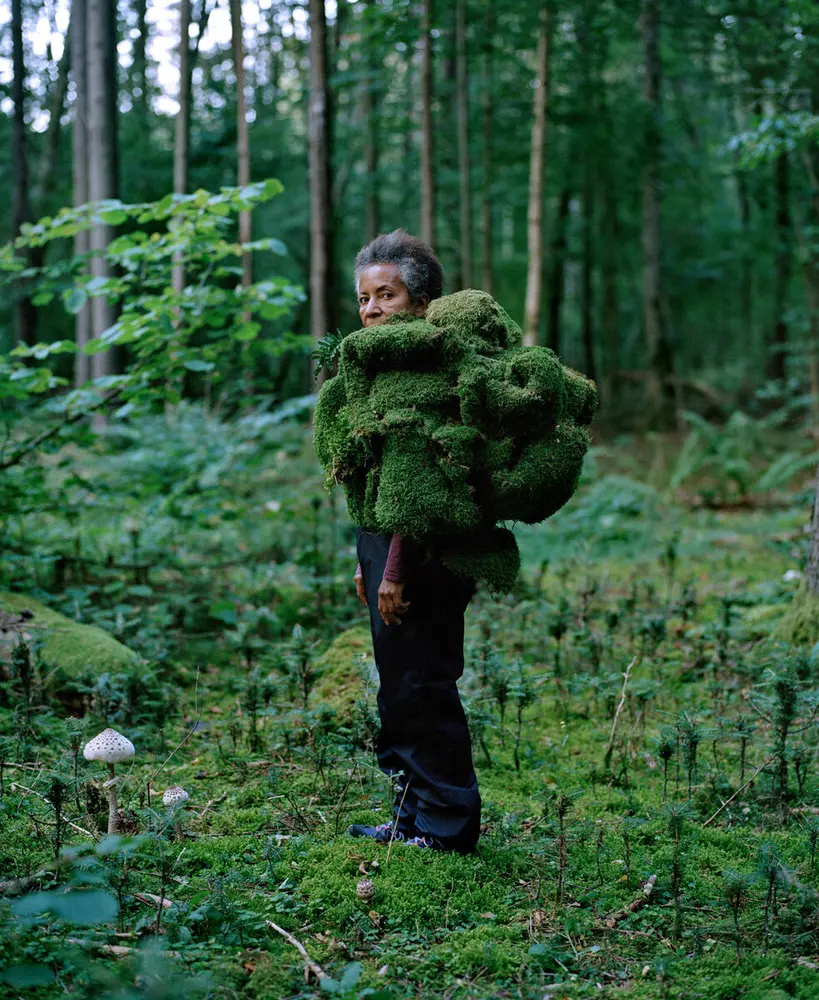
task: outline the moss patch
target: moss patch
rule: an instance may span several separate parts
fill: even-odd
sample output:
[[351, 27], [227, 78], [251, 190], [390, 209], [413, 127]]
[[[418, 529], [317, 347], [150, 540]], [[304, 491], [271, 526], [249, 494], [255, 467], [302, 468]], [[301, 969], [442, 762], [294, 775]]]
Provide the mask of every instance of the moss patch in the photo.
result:
[[316, 662], [319, 677], [311, 692], [311, 703], [315, 706], [324, 703], [333, 709], [339, 722], [348, 725], [352, 719], [356, 702], [361, 698], [368, 683], [372, 689], [378, 681], [372, 658], [372, 643], [370, 631], [365, 627], [357, 627], [341, 633]]
[[[19, 614], [27, 609], [33, 615], [24, 622], [23, 632], [33, 638], [42, 637], [45, 641], [40, 654], [47, 670], [60, 669], [70, 674], [79, 673], [91, 666], [96, 671], [118, 671], [134, 665], [138, 660], [137, 654], [96, 626], [80, 624], [27, 596], [3, 591], [0, 595], [0, 611], [10, 614]], [[16, 629], [0, 633], [0, 659], [6, 659], [16, 639]]]
[[798, 645], [812, 645], [819, 642], [819, 598], [811, 594], [804, 583], [797, 592], [779, 624], [772, 633], [772, 638]]

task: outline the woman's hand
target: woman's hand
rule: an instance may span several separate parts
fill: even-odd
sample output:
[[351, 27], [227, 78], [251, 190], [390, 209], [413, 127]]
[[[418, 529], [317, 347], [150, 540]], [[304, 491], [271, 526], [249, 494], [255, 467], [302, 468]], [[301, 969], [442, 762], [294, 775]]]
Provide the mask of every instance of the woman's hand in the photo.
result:
[[403, 583], [382, 579], [378, 592], [378, 609], [385, 624], [401, 624], [400, 616], [406, 613], [412, 603], [403, 601]]
[[367, 604], [366, 592], [364, 584], [363, 575], [360, 571], [357, 571], [354, 576], [354, 582], [358, 598], [363, 604]]

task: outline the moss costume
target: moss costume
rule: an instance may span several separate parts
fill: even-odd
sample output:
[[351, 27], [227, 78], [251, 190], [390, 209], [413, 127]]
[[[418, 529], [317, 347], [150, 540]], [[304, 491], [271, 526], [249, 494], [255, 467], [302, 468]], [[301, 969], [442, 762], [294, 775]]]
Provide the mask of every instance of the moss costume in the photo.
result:
[[489, 294], [469, 289], [432, 302], [424, 319], [398, 313], [382, 324], [350, 334], [341, 344], [338, 374], [324, 383], [317, 401], [314, 420], [316, 452], [326, 472], [328, 486], [342, 484], [353, 521], [366, 532], [398, 535], [439, 548], [444, 564], [458, 574], [484, 582], [493, 590], [511, 589], [520, 566], [515, 536], [499, 521], [539, 522], [557, 511], [573, 494], [589, 442], [587, 429], [598, 401], [594, 384], [566, 366], [546, 347], [522, 347], [520, 329]]
[[[330, 486], [342, 484], [350, 513], [357, 525], [358, 554], [366, 591], [380, 688], [378, 698], [382, 727], [378, 750], [379, 765], [389, 774], [404, 774], [393, 814], [406, 787], [397, 829], [408, 837], [419, 833], [439, 848], [471, 851], [479, 835], [481, 802], [472, 762], [469, 733], [456, 684], [463, 671], [464, 613], [479, 580], [496, 590], [511, 589], [520, 565], [515, 535], [499, 522], [519, 520], [534, 524], [555, 512], [572, 496], [589, 441], [586, 429], [597, 403], [594, 384], [561, 364], [549, 349], [521, 347], [521, 330], [489, 295], [472, 289], [433, 301], [423, 320], [404, 313], [347, 336], [340, 345], [338, 374], [324, 383], [318, 397], [314, 420], [315, 445]], [[416, 553], [406, 563], [403, 597], [411, 604], [400, 625], [385, 626], [378, 611], [378, 594], [393, 534]]]

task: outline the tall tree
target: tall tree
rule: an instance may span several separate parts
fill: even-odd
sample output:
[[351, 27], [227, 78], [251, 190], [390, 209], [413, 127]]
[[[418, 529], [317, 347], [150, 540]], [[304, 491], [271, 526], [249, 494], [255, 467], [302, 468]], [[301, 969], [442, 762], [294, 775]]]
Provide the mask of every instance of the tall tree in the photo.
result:
[[[14, 106], [12, 135], [14, 176], [11, 212], [14, 234], [18, 233], [23, 224], [32, 221], [29, 196], [28, 155], [25, 116], [25, 67], [23, 43], [23, 23], [22, 0], [12, 0], [12, 62], [13, 66], [12, 97]], [[28, 295], [21, 289], [15, 303], [16, 334], [19, 341], [26, 344], [33, 344], [36, 339], [36, 312]]]
[[[381, 207], [377, 184], [379, 157], [378, 133], [379, 127], [379, 93], [378, 84], [381, 65], [377, 46], [367, 43], [364, 56], [366, 73], [362, 86], [362, 113], [366, 130], [365, 155], [364, 159], [366, 191], [366, 232], [368, 241], [373, 240], [380, 230]], [[375, 33], [376, 27], [372, 22], [377, 10], [375, 0], [366, 0], [367, 31]]]
[[[179, 108], [175, 123], [174, 165], [173, 170], [173, 189], [176, 194], [187, 194], [189, 184], [192, 64], [190, 46], [191, 0], [180, 0], [179, 45], [179, 67], [180, 75], [179, 98]], [[184, 264], [178, 258], [174, 263], [172, 277], [173, 288], [178, 294], [183, 290], [185, 282]]]
[[[88, 199], [93, 202], [116, 198], [118, 186], [117, 171], [115, 41], [114, 6], [107, 0], [86, 0], [86, 25], [87, 139], [86, 146], [88, 181]], [[112, 273], [104, 252], [114, 235], [112, 226], [101, 222], [90, 230], [91, 272], [93, 278], [108, 279]], [[115, 313], [105, 296], [94, 296], [91, 301], [91, 336], [97, 338], [114, 323]], [[95, 377], [111, 374], [114, 367], [113, 351], [108, 350], [91, 355], [91, 375]]]
[[527, 278], [523, 329], [524, 343], [528, 345], [537, 344], [541, 315], [543, 252], [543, 203], [546, 127], [550, 46], [550, 18], [548, 8], [544, 7], [541, 13], [535, 71], [529, 181], [529, 195], [527, 217]]
[[[88, 158], [88, 93], [86, 39], [86, 10], [87, 0], [72, 0], [71, 29], [71, 60], [75, 91], [72, 137], [73, 199], [74, 206], [85, 205], [89, 199]], [[77, 350], [75, 364], [75, 385], [81, 387], [91, 376], [90, 357], [84, 353], [84, 348], [91, 337], [91, 324], [90, 307], [87, 303], [75, 316], [75, 339]], [[74, 238], [74, 252], [77, 257], [85, 257], [90, 251], [90, 236], [87, 230], [78, 233]]]
[[333, 240], [328, 123], [329, 103], [327, 72], [326, 26], [324, 0], [309, 0], [310, 46], [309, 154], [310, 169], [310, 291], [311, 333], [314, 339], [320, 339], [332, 330], [332, 250]]
[[774, 258], [774, 313], [766, 369], [769, 378], [784, 380], [786, 374], [787, 325], [788, 295], [792, 266], [792, 226], [790, 204], [790, 170], [788, 152], [782, 151], [774, 161], [775, 245]]
[[432, 56], [431, 45], [430, 0], [421, 0], [420, 46], [421, 52], [421, 238], [430, 245], [434, 245], [434, 229], [435, 195], [433, 167], [432, 98]]
[[492, 216], [491, 188], [493, 169], [493, 136], [494, 114], [493, 89], [493, 60], [494, 6], [491, 0], [486, 5], [484, 29], [484, 61], [481, 100], [482, 108], [482, 180], [480, 202], [482, 286], [487, 293], [492, 294], [494, 283], [493, 263]]
[[[240, 187], [246, 187], [250, 182], [250, 150], [245, 91], [244, 51], [241, 0], [230, 0], [233, 60], [236, 79], [237, 149], [237, 182]], [[239, 238], [241, 243], [249, 243], [251, 239], [251, 215], [249, 211], [242, 211], [239, 216]], [[251, 254], [248, 250], [242, 257], [243, 285], [248, 286], [252, 283], [252, 263]]]
[[660, 64], [659, 47], [660, 25], [660, 0], [643, 0], [641, 25], [644, 57], [643, 95], [645, 120], [642, 191], [643, 309], [643, 317], [647, 359], [645, 398], [648, 422], [657, 429], [673, 427], [675, 420], [675, 396], [673, 384], [673, 356], [663, 318], [661, 264], [661, 204], [660, 181], [661, 140], [660, 107]]
[[568, 177], [564, 182], [560, 193], [549, 255], [549, 274], [548, 287], [549, 291], [547, 321], [547, 344], [557, 355], [561, 351], [561, 324], [564, 293], [568, 238], [568, 227], [572, 190]]
[[466, 0], [457, 0], [456, 9], [456, 64], [457, 84], [456, 97], [458, 145], [459, 199], [459, 245], [461, 286], [468, 289], [472, 284], [472, 267], [471, 198], [469, 144], [469, 120]]
[[148, 123], [148, 61], [147, 56], [148, 24], [147, 20], [148, 0], [136, 0], [135, 6], [137, 23], [136, 28], [138, 33], [133, 46], [133, 68], [134, 106], [137, 116], [138, 124], [137, 133], [142, 140], [146, 139]]

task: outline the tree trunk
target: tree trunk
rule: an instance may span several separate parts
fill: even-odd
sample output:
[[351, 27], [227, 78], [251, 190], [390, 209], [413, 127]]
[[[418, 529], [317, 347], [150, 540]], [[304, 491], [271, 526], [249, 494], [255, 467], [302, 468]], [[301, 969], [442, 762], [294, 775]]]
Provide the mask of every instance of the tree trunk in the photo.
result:
[[71, 41], [73, 16], [65, 36], [63, 52], [58, 65], [57, 79], [51, 95], [49, 114], [49, 122], [39, 177], [38, 190], [38, 204], [43, 212], [48, 211], [48, 202], [54, 191], [59, 163], [60, 141], [62, 130], [62, 116], [64, 112], [69, 80], [69, 72], [71, 65]]
[[[241, 6], [241, 0], [230, 0], [233, 57], [236, 80], [237, 124], [237, 180], [239, 187], [246, 187], [250, 182], [250, 162], [249, 133], [245, 97], [244, 51]], [[251, 239], [251, 215], [249, 211], [242, 211], [239, 216], [239, 238], [241, 243], [249, 243]], [[252, 282], [252, 261], [250, 252], [245, 252], [242, 258], [243, 275], [242, 280], [243, 286], [248, 287]]]
[[430, 0], [421, 0], [421, 113], [422, 119], [421, 142], [421, 238], [431, 246], [434, 245], [434, 227], [435, 195], [433, 171], [433, 148], [431, 103], [432, 97], [432, 60], [430, 26]]
[[593, 381], [597, 381], [597, 375], [594, 352], [593, 308], [593, 232], [595, 211], [594, 206], [594, 182], [593, 169], [590, 152], [587, 152], [584, 168], [583, 217], [583, 252], [581, 284], [581, 319], [584, 365], [584, 374]]
[[565, 271], [567, 251], [567, 235], [569, 211], [571, 199], [571, 188], [567, 181], [561, 191], [550, 254], [551, 264], [549, 286], [547, 344], [556, 354], [560, 354], [561, 342], [561, 317], [565, 283]]
[[[178, 194], [187, 194], [189, 184], [190, 150], [191, 76], [192, 72], [189, 31], [191, 20], [191, 0], [180, 0], [179, 43], [179, 68], [180, 72], [179, 107], [175, 123], [175, 133], [173, 179], [173, 191]], [[185, 285], [185, 276], [184, 263], [180, 258], [176, 258], [173, 265], [172, 278], [172, 286], [175, 293], [181, 294]]]
[[643, 163], [642, 220], [643, 279], [643, 313], [647, 359], [647, 373], [645, 385], [646, 414], [649, 425], [657, 429], [669, 429], [675, 425], [675, 401], [673, 381], [673, 361], [670, 343], [665, 329], [662, 310], [661, 256], [661, 209], [660, 176], [661, 140], [660, 131], [660, 60], [659, 56], [660, 0], [642, 0], [642, 30], [644, 54], [644, 70], [643, 93], [646, 120]]
[[[14, 104], [12, 134], [13, 153], [12, 158], [14, 173], [12, 201], [12, 227], [14, 235], [18, 234], [22, 225], [31, 221], [29, 193], [27, 142], [25, 119], [25, 66], [24, 61], [22, 0], [12, 0], [11, 10], [12, 14], [12, 61], [13, 65], [12, 98]], [[15, 320], [17, 340], [24, 344], [34, 344], [36, 340], [37, 315], [30, 298], [21, 287], [15, 302]], [[31, 256], [26, 252], [27, 259]]]
[[[88, 199], [92, 202], [115, 198], [117, 194], [116, 147], [116, 129], [112, 93], [116, 85], [112, 72], [114, 63], [111, 47], [114, 40], [113, 5], [105, 0], [86, 0], [87, 114], [87, 145]], [[104, 253], [114, 234], [112, 226], [100, 224], [90, 230], [90, 269], [92, 277], [106, 279], [111, 276], [111, 269]], [[91, 321], [90, 337], [97, 338], [114, 323], [115, 312], [104, 296], [95, 296], [90, 301]], [[113, 351], [108, 350], [91, 355], [91, 374], [94, 378], [111, 374], [114, 367]]]
[[541, 315], [543, 239], [543, 201], [546, 123], [550, 47], [549, 42], [549, 9], [543, 8], [538, 41], [531, 138], [529, 193], [527, 220], [527, 281], [523, 330], [524, 344], [537, 345]]
[[147, 14], [148, 0], [136, 0], [135, 7], [136, 11], [138, 36], [134, 39], [133, 50], [133, 71], [132, 75], [134, 108], [137, 118], [137, 134], [140, 140], [147, 140], [148, 132], [148, 95], [147, 50], [148, 33]]
[[602, 332], [604, 377], [601, 384], [602, 394], [602, 405], [609, 411], [613, 403], [616, 373], [619, 368], [619, 297], [618, 293], [619, 223], [617, 205], [617, 190], [610, 176], [604, 187], [602, 257]]
[[492, 2], [488, 2], [486, 10], [485, 35], [484, 71], [482, 93], [482, 134], [483, 180], [480, 203], [482, 260], [482, 287], [488, 294], [493, 294], [492, 219], [491, 185], [493, 169], [492, 155], [494, 109], [492, 89], [493, 77], [493, 60], [494, 10]]
[[[366, 133], [365, 156], [366, 214], [366, 232], [368, 241], [374, 239], [380, 231], [380, 201], [377, 186], [378, 158], [378, 91], [381, 66], [376, 47], [371, 44], [367, 44], [364, 58], [366, 67], [366, 77], [363, 84], [361, 105]], [[370, 12], [375, 9], [375, 0], [367, 0], [367, 8]], [[368, 23], [368, 30], [373, 31], [372, 25]]]
[[463, 288], [469, 288], [472, 284], [471, 186], [470, 181], [468, 77], [466, 29], [466, 0], [457, 0], [456, 11], [456, 59], [457, 93], [456, 99], [458, 139], [459, 201], [459, 238], [461, 283]]
[[[310, 70], [309, 137], [310, 152], [310, 289], [311, 333], [314, 340], [322, 339], [331, 329], [332, 217], [330, 197], [330, 176], [328, 122], [328, 91], [326, 67], [326, 26], [324, 0], [309, 0], [310, 26]], [[327, 375], [323, 372], [319, 382]]]
[[[75, 88], [74, 117], [72, 136], [73, 185], [73, 204], [80, 207], [88, 202], [88, 131], [87, 127], [88, 105], [86, 37], [86, 0], [72, 0], [71, 29], [71, 61]], [[77, 349], [75, 360], [75, 386], [79, 388], [91, 377], [89, 356], [84, 353], [84, 348], [90, 338], [90, 307], [87, 303], [75, 317], [75, 338]], [[74, 255], [80, 257], [87, 255], [90, 249], [90, 235], [87, 230], [74, 236]]]
[[766, 367], [768, 378], [784, 380], [786, 376], [787, 325], [788, 293], [791, 275], [792, 247], [790, 201], [789, 157], [787, 153], [781, 153], [774, 162], [775, 240], [774, 320]]

